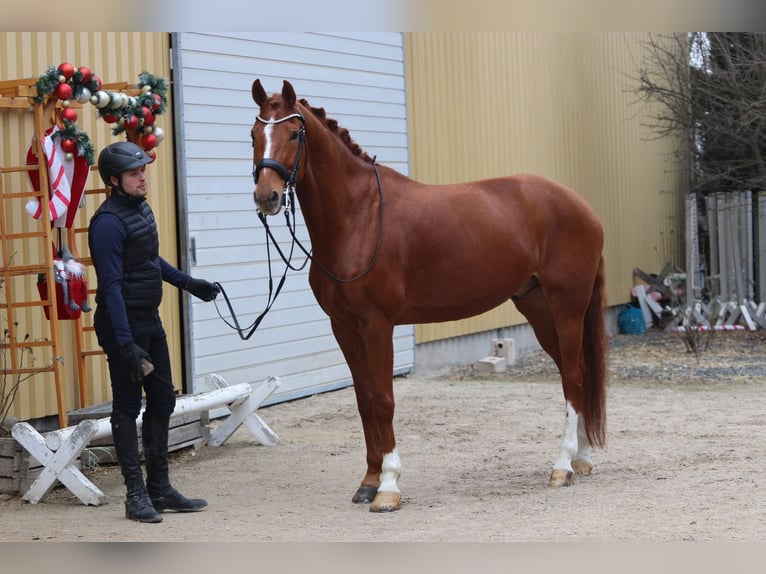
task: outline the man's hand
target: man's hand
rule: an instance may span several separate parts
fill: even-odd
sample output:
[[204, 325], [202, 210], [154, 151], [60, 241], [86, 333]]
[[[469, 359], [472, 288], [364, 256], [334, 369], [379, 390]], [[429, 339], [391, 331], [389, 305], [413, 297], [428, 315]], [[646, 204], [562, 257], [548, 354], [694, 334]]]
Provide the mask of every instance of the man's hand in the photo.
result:
[[124, 345], [120, 348], [120, 356], [121, 360], [129, 372], [131, 380], [136, 383], [140, 383], [146, 375], [145, 368], [141, 360], [148, 362], [151, 366], [151, 356], [134, 342], [131, 342]]
[[220, 291], [219, 287], [213, 283], [207, 281], [203, 279], [199, 279], [191, 278], [185, 288], [190, 293], [194, 296], [206, 302], [211, 301], [216, 298]]

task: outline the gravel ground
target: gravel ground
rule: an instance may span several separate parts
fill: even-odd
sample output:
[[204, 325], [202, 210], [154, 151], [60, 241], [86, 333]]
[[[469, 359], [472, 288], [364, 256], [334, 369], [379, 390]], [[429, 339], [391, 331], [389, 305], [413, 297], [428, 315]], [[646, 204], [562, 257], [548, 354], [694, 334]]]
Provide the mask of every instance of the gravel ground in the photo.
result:
[[[697, 353], [691, 350], [686, 338], [686, 334], [669, 332], [654, 329], [640, 335], [617, 335], [610, 338], [608, 360], [610, 381], [618, 381], [622, 384], [649, 384], [712, 385], [728, 382], [761, 382], [766, 372], [766, 331], [706, 332], [696, 336]], [[514, 365], [504, 373], [490, 374], [478, 371], [472, 366], [453, 370], [449, 375], [461, 378], [482, 378], [491, 380], [520, 379], [530, 381], [553, 381], [559, 376], [554, 363], [543, 351], [524, 354], [519, 357]]]
[[[697, 355], [688, 351], [682, 335], [652, 331], [644, 335], [619, 335], [610, 340], [607, 446], [594, 451], [594, 472], [570, 488], [552, 489], [546, 484], [558, 450], [564, 415], [561, 387], [553, 362], [542, 352], [524, 355], [503, 374], [480, 373], [469, 367], [435, 377], [401, 376], [395, 380], [397, 441], [402, 460], [402, 510], [379, 516], [350, 501], [364, 470], [364, 441], [352, 388], [262, 408], [259, 414], [280, 438], [279, 446], [261, 447], [243, 426], [222, 446], [180, 453], [171, 460], [173, 481], [183, 493], [207, 498], [211, 505], [203, 513], [167, 515], [161, 525], [144, 525], [125, 520], [122, 509], [124, 490], [118, 469], [111, 464], [96, 470], [91, 477], [108, 498], [107, 505], [84, 507], [66, 489], [58, 488], [41, 504], [29, 505], [16, 498], [0, 499], [0, 542], [418, 542], [443, 543], [439, 546], [328, 546], [336, 554], [285, 570], [285, 559], [299, 553], [279, 546], [236, 546], [263, 568], [264, 554], [277, 554], [274, 571], [332, 571], [354, 563], [354, 573], [374, 565], [403, 569], [407, 552], [420, 553], [419, 568], [404, 571], [477, 572], [538, 571], [547, 563], [555, 571], [593, 572], [603, 561], [603, 543], [614, 544], [614, 572], [712, 572], [762, 571], [766, 533], [763, 472], [766, 396], [764, 383], [766, 338], [762, 332], [715, 333], [700, 340], [708, 346]], [[30, 552], [3, 552], [3, 572], [45, 572], [59, 566], [32, 565]], [[693, 541], [717, 544], [756, 543], [756, 571], [738, 544], [737, 550], [688, 544]], [[684, 543], [678, 569], [667, 570], [667, 543]], [[108, 566], [98, 558], [101, 547], [88, 547], [85, 557], [66, 561], [70, 564]], [[167, 545], [167, 565], [175, 571], [189, 554]], [[535, 542], [533, 547], [458, 544], [454, 543]], [[511, 553], [477, 566], [492, 550]], [[219, 555], [205, 571], [221, 571]], [[19, 558], [17, 568], [6, 564], [6, 556]], [[547, 549], [538, 543], [571, 543]], [[142, 570], [126, 555], [125, 565]], [[109, 545], [110, 557], [120, 551]]]

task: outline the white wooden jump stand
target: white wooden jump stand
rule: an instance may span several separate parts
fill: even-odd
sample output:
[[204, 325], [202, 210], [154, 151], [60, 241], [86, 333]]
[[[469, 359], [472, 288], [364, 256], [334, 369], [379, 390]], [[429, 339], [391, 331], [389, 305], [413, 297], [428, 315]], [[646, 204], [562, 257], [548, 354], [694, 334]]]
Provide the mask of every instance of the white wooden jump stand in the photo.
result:
[[[86, 419], [73, 426], [41, 434], [25, 421], [12, 426], [12, 436], [44, 467], [22, 497], [25, 501], [36, 504], [45, 498], [58, 481], [65, 485], [83, 504], [97, 506], [105, 503], [106, 497], [74, 464], [84, 449], [91, 441], [112, 435], [109, 417], [98, 419]], [[230, 386], [217, 373], [206, 377], [206, 383], [211, 390], [177, 398], [173, 416], [228, 407], [230, 414], [205, 438], [209, 446], [221, 446], [243, 423], [263, 446], [272, 446], [278, 444], [278, 437], [254, 411], [279, 387], [281, 382], [278, 377], [271, 377], [259, 383], [243, 383]], [[137, 426], [142, 423], [143, 409], [137, 419]]]

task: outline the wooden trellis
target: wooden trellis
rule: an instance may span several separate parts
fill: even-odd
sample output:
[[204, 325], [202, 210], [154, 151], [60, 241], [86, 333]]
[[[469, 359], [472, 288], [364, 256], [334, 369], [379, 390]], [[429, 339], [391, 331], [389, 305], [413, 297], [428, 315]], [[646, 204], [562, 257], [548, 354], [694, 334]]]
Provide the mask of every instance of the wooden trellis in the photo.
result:
[[[53, 374], [55, 388], [59, 427], [67, 427], [65, 371], [55, 290], [54, 255], [51, 245], [56, 243], [58, 230], [52, 226], [48, 205], [49, 195], [49, 181], [42, 141], [45, 131], [57, 122], [57, 106], [61, 105], [55, 95], [47, 95], [38, 103], [37, 77], [24, 79], [0, 81], [0, 113], [27, 113], [32, 105], [34, 130], [32, 144], [39, 160], [37, 165], [0, 166], [0, 280], [4, 285], [0, 308], [7, 322], [8, 335], [0, 348], [8, 357], [0, 374], [12, 376], [48, 372]], [[100, 349], [85, 349], [83, 333], [94, 328], [84, 327], [81, 317], [73, 321], [79, 392], [79, 407], [86, 407], [89, 403], [86, 372], [86, 357], [103, 353]], [[29, 307], [43, 307], [49, 319], [49, 331], [44, 339], [24, 340], [17, 332], [16, 314]], [[33, 231], [14, 232], [10, 222], [21, 215], [8, 213], [7, 205], [10, 200], [37, 199], [43, 207], [40, 219]], [[38, 276], [44, 276], [49, 287], [47, 297], [23, 300], [11, 288], [11, 278], [28, 276], [36, 281]], [[41, 261], [15, 263], [10, 246], [14, 239], [40, 243], [39, 252], [43, 254]], [[27, 366], [20, 364], [19, 359], [22, 348], [50, 348], [52, 360], [48, 366]], [[39, 178], [39, 191], [11, 188], [5, 185], [6, 176], [16, 173], [28, 173], [35, 170]], [[91, 264], [90, 255], [76, 253], [76, 235], [87, 232], [87, 227], [66, 227], [67, 242], [77, 260], [85, 264]], [[134, 96], [141, 92], [133, 85], [124, 82], [104, 85], [102, 89]], [[86, 190], [85, 193], [106, 193], [106, 188]], [[136, 134], [126, 133], [129, 139], [134, 140]], [[73, 100], [72, 107], [81, 105]]]

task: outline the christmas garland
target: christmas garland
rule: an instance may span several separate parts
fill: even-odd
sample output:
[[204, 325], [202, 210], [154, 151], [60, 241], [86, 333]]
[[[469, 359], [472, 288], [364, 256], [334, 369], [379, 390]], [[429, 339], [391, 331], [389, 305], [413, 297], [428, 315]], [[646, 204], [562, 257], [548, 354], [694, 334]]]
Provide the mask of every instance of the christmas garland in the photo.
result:
[[57, 133], [61, 140], [61, 146], [70, 161], [75, 155], [85, 158], [89, 165], [94, 164], [94, 149], [87, 134], [79, 129], [76, 124], [78, 117], [77, 111], [71, 107], [71, 99], [83, 104], [89, 102], [97, 108], [99, 117], [108, 123], [117, 125], [111, 130], [114, 136], [125, 133], [129, 140], [137, 142], [152, 159], [156, 159], [156, 147], [164, 137], [164, 131], [156, 125], [156, 117], [166, 111], [168, 82], [145, 71], [139, 74], [139, 82], [135, 87], [141, 90], [139, 96], [129, 96], [123, 93], [101, 90], [102, 80], [86, 67], [75, 68], [72, 64], [63, 63], [58, 66], [51, 66], [38, 80], [35, 101], [41, 104], [51, 93], [61, 101], [62, 109], [58, 115], [63, 128]]

